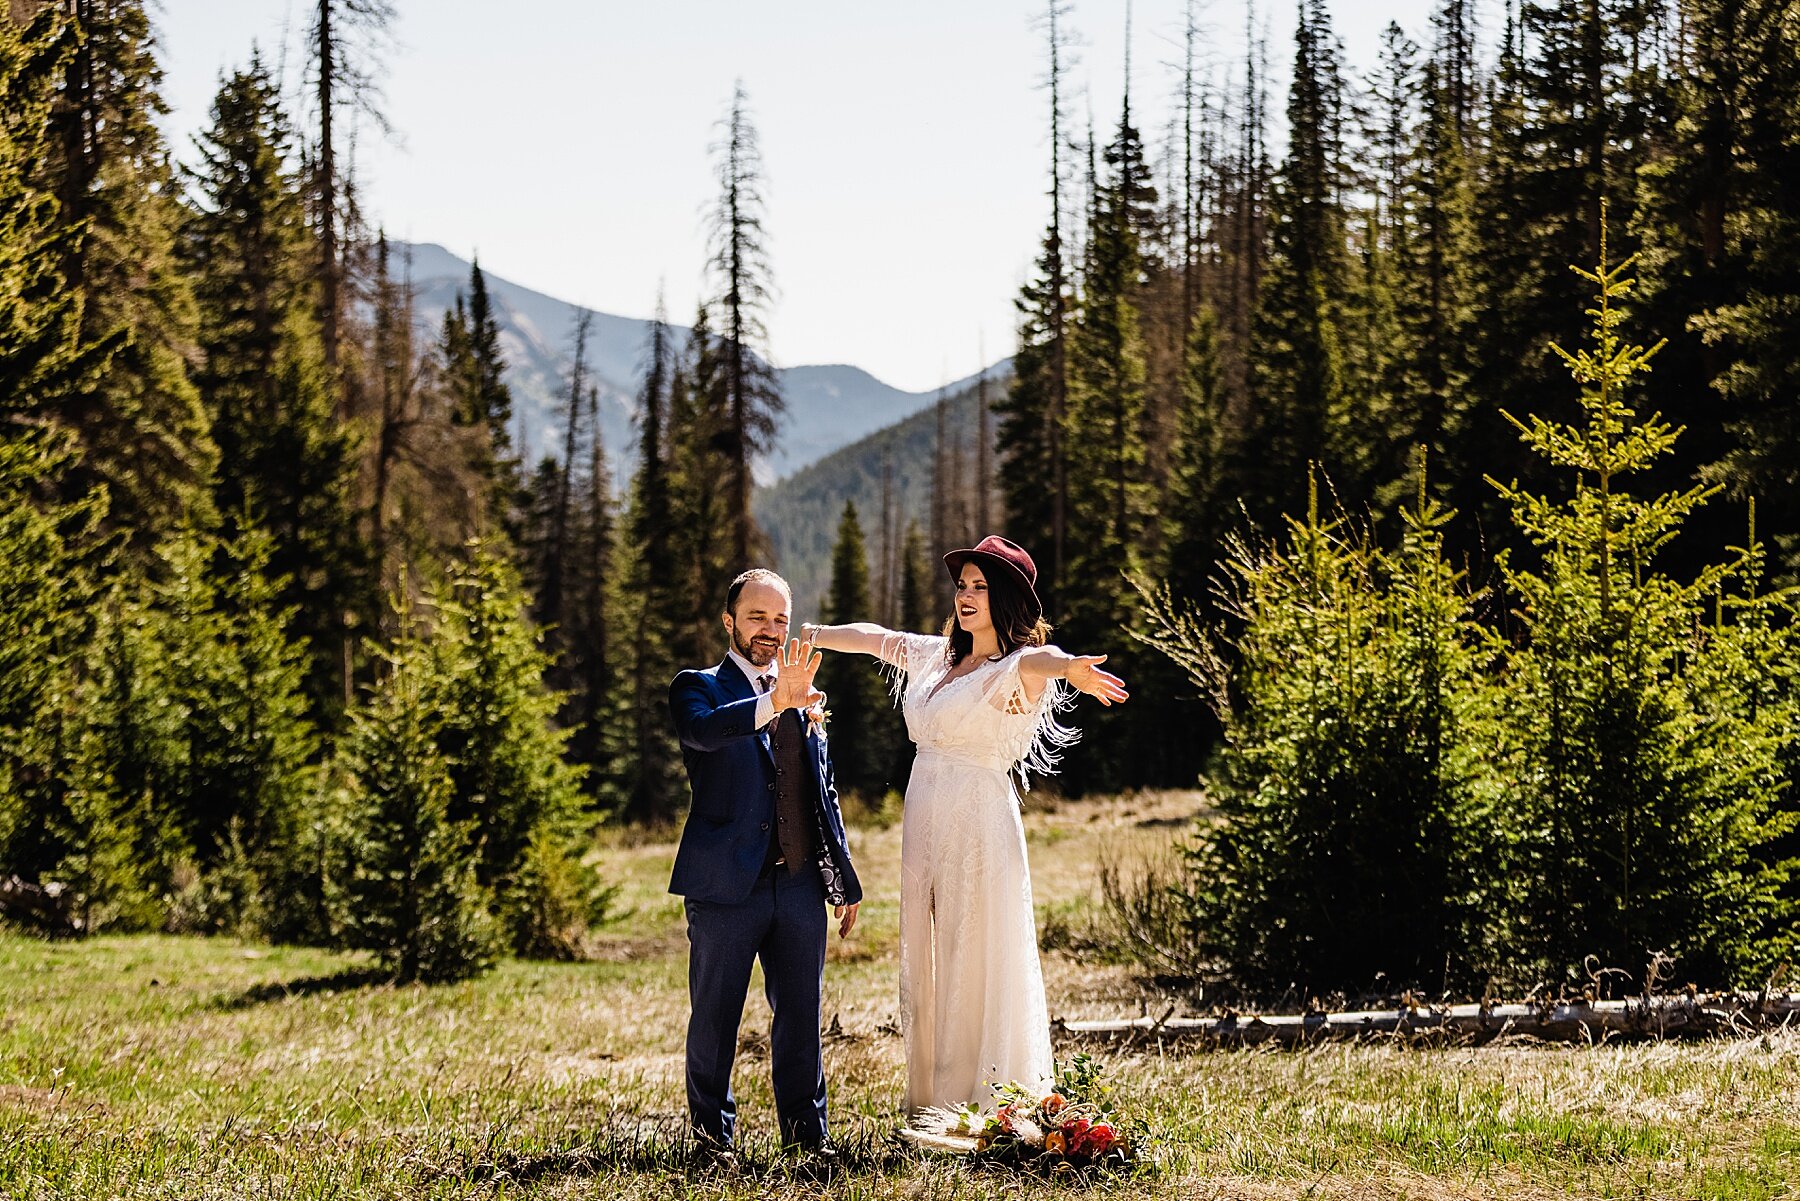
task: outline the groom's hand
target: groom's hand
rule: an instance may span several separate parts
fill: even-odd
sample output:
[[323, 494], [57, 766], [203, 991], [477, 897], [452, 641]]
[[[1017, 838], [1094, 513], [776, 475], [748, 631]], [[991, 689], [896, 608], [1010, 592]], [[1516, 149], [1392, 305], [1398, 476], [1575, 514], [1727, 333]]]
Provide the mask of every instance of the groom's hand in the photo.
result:
[[823, 658], [821, 653], [814, 650], [810, 642], [793, 640], [781, 651], [780, 668], [770, 695], [778, 713], [790, 708], [804, 709], [823, 700], [823, 695], [814, 687], [814, 680]]
[[854, 904], [834, 906], [833, 913], [839, 922], [840, 939], [847, 938], [856, 923], [859, 902]]

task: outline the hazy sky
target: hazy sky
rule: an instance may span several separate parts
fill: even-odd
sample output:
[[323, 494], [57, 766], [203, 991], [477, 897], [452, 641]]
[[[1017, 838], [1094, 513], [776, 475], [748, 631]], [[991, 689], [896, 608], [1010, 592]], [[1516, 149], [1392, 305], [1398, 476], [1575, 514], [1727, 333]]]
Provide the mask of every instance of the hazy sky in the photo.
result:
[[[484, 268], [532, 288], [609, 313], [648, 317], [663, 287], [672, 319], [687, 324], [704, 285], [704, 211], [716, 192], [709, 150], [737, 78], [747, 87], [766, 165], [770, 247], [778, 293], [770, 318], [771, 354], [779, 366], [846, 361], [915, 392], [975, 371], [984, 339], [987, 361], [1012, 351], [1014, 299], [1047, 218], [1047, 101], [1040, 90], [1043, 38], [1031, 25], [1042, 4], [1020, 0], [532, 0], [395, 0], [399, 15], [386, 58], [385, 107], [395, 138], [364, 128], [357, 138], [366, 209], [392, 236], [480, 254]], [[303, 0], [164, 0], [158, 23], [172, 142], [188, 162], [221, 72], [246, 61], [255, 42], [296, 94], [310, 4]], [[1125, 2], [1087, 0], [1071, 14], [1079, 38], [1071, 115], [1107, 133], [1117, 121], [1123, 76]], [[1153, 149], [1172, 110], [1186, 0], [1137, 0], [1132, 41], [1133, 110]], [[1340, 0], [1333, 12], [1353, 67], [1373, 65], [1379, 29], [1392, 18], [1423, 42], [1429, 0]], [[1199, 9], [1219, 82], [1242, 48], [1243, 4], [1218, 0]], [[1293, 4], [1261, 5], [1279, 107], [1292, 45]]]

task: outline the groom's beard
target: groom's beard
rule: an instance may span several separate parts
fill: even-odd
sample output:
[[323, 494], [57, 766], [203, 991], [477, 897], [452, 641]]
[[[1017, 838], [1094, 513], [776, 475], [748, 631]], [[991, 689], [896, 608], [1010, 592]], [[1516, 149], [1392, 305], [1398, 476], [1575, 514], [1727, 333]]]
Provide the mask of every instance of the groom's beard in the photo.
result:
[[731, 635], [735, 651], [741, 656], [759, 668], [767, 667], [773, 660], [780, 647], [779, 639], [745, 639], [734, 625]]

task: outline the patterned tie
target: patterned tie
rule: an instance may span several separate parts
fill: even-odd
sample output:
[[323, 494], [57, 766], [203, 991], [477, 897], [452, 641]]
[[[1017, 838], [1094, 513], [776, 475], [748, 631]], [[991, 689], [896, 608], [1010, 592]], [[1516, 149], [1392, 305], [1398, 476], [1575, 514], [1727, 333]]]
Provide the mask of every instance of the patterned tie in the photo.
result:
[[[756, 678], [757, 686], [760, 694], [767, 695], [772, 692], [773, 680], [771, 676], [759, 674]], [[759, 729], [759, 733], [768, 734], [772, 732], [776, 720], [781, 716], [777, 713], [769, 722]]]

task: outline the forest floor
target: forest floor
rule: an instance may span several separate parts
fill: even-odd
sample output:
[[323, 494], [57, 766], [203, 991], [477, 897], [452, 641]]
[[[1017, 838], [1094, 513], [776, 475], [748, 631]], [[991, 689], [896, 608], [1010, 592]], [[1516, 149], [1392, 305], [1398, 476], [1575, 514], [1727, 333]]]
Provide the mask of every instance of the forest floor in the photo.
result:
[[[765, 1004], [754, 982], [736, 1072], [744, 1161], [735, 1175], [692, 1169], [680, 1146], [686, 950], [679, 902], [665, 893], [673, 836], [611, 830], [597, 853], [620, 888], [615, 919], [597, 936], [593, 963], [506, 963], [475, 982], [429, 989], [373, 982], [360, 957], [215, 939], [139, 936], [56, 944], [0, 932], [0, 1198], [661, 1198], [1028, 1198], [1060, 1196], [1083, 1186], [985, 1170], [911, 1151], [894, 1139], [905, 1069], [896, 1016], [898, 826], [869, 822], [852, 835], [869, 898], [852, 939], [832, 942], [826, 970], [827, 1073], [845, 1170], [826, 1182], [807, 1181], [773, 1145]], [[1143, 1116], [1160, 1136], [1141, 1175], [1094, 1186], [1096, 1193], [1138, 1198], [1511, 1198], [1572, 1197], [1800, 1198], [1800, 1032], [1710, 1043], [1418, 1048], [1384, 1041], [1293, 1050], [1099, 1050], [1125, 1111]], [[1123, 860], [1164, 851], [1199, 802], [1180, 793], [1033, 807], [1026, 817], [1052, 1013], [1071, 1018], [1133, 1015], [1167, 1005], [1136, 969], [1087, 954], [1083, 934], [1105, 926], [1095, 871], [1102, 852]]]

